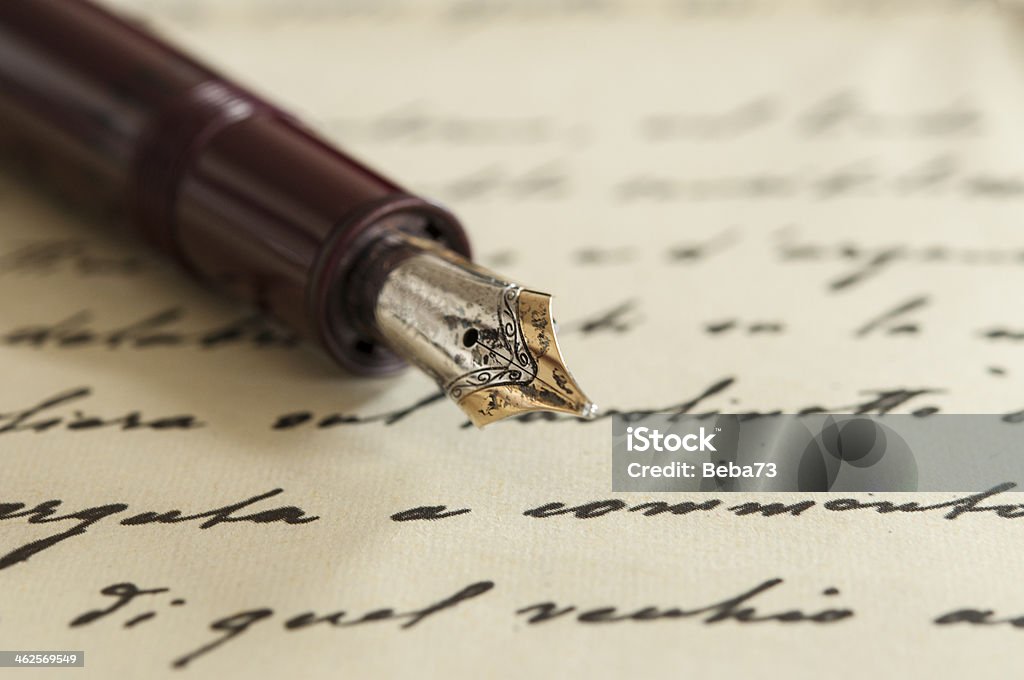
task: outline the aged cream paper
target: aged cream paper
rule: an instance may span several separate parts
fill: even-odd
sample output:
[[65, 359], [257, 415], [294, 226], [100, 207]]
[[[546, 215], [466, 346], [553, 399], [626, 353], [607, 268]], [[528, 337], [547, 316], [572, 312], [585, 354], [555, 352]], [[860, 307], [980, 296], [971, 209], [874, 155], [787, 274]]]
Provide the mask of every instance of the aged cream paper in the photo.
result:
[[[828, 513], [820, 505], [800, 515], [743, 515], [727, 509], [747, 501], [790, 502], [804, 497], [629, 495], [610, 492], [610, 423], [512, 422], [475, 432], [443, 401], [408, 410], [435, 390], [417, 373], [377, 382], [343, 377], [312, 348], [282, 346], [279, 336], [244, 321], [248, 311], [207, 291], [143, 248], [119, 243], [80, 224], [72, 208], [41, 199], [7, 177], [0, 185], [0, 326], [2, 503], [62, 502], [44, 523], [13, 515], [0, 522], [3, 553], [67, 532], [63, 539], [0, 570], [0, 638], [5, 649], [85, 650], [84, 677], [596, 677], [672, 675], [822, 677], [1009, 675], [1019, 669], [1021, 633], [1011, 625], [935, 624], [936, 618], [957, 609], [995, 610], [990, 622], [1024, 615], [1019, 522], [993, 515]], [[1016, 13], [982, 2], [614, 2], [224, 0], [172, 3], [116, 3], [262, 92], [271, 93], [341, 144], [406, 184], [447, 203], [467, 222], [480, 261], [555, 296], [563, 353], [593, 398], [608, 409], [793, 410], [813, 408], [1015, 414], [1023, 409], [1024, 171], [1024, 23]], [[595, 623], [578, 616], [603, 607], [697, 610], [769, 584], [745, 603], [760, 615], [848, 608], [854, 615], [832, 623], [706, 621], [711, 615]], [[192, 521], [119, 524], [144, 512], [206, 513], [280, 489], [232, 516], [294, 505], [316, 522]], [[636, 504], [723, 499], [716, 510], [647, 516]], [[520, 610], [548, 602], [578, 610], [532, 625]], [[396, 611], [349, 626], [295, 619], [308, 612], [351, 623], [386, 607]], [[589, 509], [540, 518], [523, 513], [554, 502]], [[448, 517], [424, 521], [399, 512], [444, 505]], [[474, 597], [428, 610], [476, 583]], [[128, 583], [144, 591], [114, 610]], [[65, 677], [51, 668], [26, 677]]]

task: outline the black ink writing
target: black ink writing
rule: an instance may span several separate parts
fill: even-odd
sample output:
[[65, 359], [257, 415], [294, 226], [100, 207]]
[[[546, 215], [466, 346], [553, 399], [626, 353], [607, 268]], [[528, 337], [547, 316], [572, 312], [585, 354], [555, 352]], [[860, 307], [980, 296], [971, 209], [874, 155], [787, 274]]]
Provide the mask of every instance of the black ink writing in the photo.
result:
[[79, 403], [93, 394], [90, 387], [80, 387], [68, 390], [47, 398], [32, 406], [18, 411], [0, 414], [0, 434], [27, 432], [41, 433], [56, 429], [76, 432], [101, 428], [116, 429], [124, 431], [144, 429], [149, 430], [187, 430], [205, 426], [196, 416], [184, 414], [159, 417], [145, 417], [139, 410], [116, 416], [88, 414], [77, 409], [68, 411], [68, 407]]
[[[729, 621], [741, 624], [766, 623], [797, 623], [801, 622], [821, 624], [833, 623], [854, 617], [852, 608], [827, 608], [812, 612], [794, 608], [762, 614], [750, 602], [760, 595], [783, 584], [783, 579], [774, 577], [748, 590], [710, 605], [689, 609], [674, 607], [647, 606], [623, 612], [619, 607], [611, 606], [582, 609], [574, 605], [560, 606], [553, 602], [543, 602], [519, 609], [516, 613], [525, 616], [528, 624], [535, 625], [571, 615], [577, 623], [590, 624], [608, 624], [628, 622], [648, 622], [662, 620], [697, 618], [704, 624], [713, 624]], [[828, 588], [823, 594], [831, 596], [839, 593], [835, 588]]]
[[[59, 499], [41, 501], [30, 508], [25, 502], [0, 502], [0, 521], [22, 519], [31, 524], [70, 524], [68, 528], [44, 538], [29, 542], [0, 556], [0, 570], [16, 565], [71, 538], [85, 534], [89, 528], [109, 517], [127, 512], [130, 506], [125, 503], [111, 503], [58, 514], [63, 501]], [[304, 524], [318, 520], [320, 517], [307, 515], [305, 510], [295, 506], [281, 506], [244, 514], [236, 514], [266, 499], [282, 494], [284, 489], [273, 490], [210, 510], [191, 514], [183, 514], [181, 510], [144, 511], [122, 519], [120, 526], [136, 526], [148, 524], [174, 524], [192, 522], [200, 529], [208, 529], [221, 524], [234, 523], [249, 523], [262, 524], [279, 522], [291, 525]]]

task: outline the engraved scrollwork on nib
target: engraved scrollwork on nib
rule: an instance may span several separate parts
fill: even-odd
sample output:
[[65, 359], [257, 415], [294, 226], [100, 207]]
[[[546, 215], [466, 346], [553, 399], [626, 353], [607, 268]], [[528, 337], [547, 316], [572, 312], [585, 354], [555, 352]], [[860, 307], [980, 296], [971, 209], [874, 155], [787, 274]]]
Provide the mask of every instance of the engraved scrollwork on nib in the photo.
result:
[[526, 341], [518, 312], [518, 301], [521, 290], [518, 286], [510, 285], [502, 293], [500, 303], [495, 311], [494, 327], [500, 330], [492, 342], [483, 341], [476, 343], [477, 351], [487, 355], [487, 366], [464, 373], [448, 383], [444, 388], [450, 398], [457, 401], [483, 388], [511, 384], [526, 383], [535, 379], [537, 374], [537, 364], [526, 348]]
[[469, 416], [474, 425], [482, 426], [503, 418], [531, 411], [549, 411], [566, 413], [590, 419], [597, 414], [597, 407], [586, 397], [565, 366], [555, 338], [550, 310], [550, 295], [518, 288], [515, 292], [515, 305], [511, 304], [510, 295], [503, 296], [505, 314], [511, 313], [513, 326], [502, 333], [503, 346], [491, 350], [507, 359], [503, 372], [494, 375], [491, 381], [478, 384], [472, 392], [465, 391], [459, 396], [451, 395]]

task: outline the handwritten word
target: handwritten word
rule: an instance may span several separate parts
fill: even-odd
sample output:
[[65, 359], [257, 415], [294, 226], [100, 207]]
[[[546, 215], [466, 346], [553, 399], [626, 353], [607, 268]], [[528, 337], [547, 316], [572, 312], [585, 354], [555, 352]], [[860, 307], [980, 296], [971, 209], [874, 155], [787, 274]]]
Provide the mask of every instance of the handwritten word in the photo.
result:
[[[22, 519], [31, 524], [71, 523], [70, 528], [47, 537], [33, 541], [14, 549], [0, 557], [0, 570], [5, 569], [28, 559], [68, 539], [85, 534], [90, 527], [114, 515], [124, 513], [130, 509], [127, 503], [110, 503], [56, 515], [63, 502], [60, 498], [41, 502], [30, 508], [23, 502], [0, 502], [0, 521]], [[148, 524], [174, 524], [190, 522], [197, 523], [199, 529], [208, 529], [221, 524], [232, 523], [250, 523], [263, 524], [280, 522], [291, 525], [304, 524], [318, 520], [318, 516], [308, 516], [304, 510], [295, 506], [282, 506], [242, 515], [236, 513], [263, 500], [279, 495], [284, 490], [279, 488], [210, 510], [187, 515], [176, 509], [156, 511], [147, 510], [122, 519], [119, 524], [123, 526], [138, 526]]]
[[567, 198], [570, 193], [570, 175], [562, 165], [556, 162], [549, 162], [523, 170], [510, 170], [501, 165], [491, 164], [436, 183], [429, 181], [419, 183], [425, 193], [459, 201], [506, 199], [519, 201], [528, 199], [555, 200]]
[[638, 303], [634, 300], [627, 300], [607, 310], [600, 312], [567, 325], [561, 329], [564, 333], [578, 331], [584, 335], [589, 335], [601, 332], [626, 333], [639, 323], [641, 319], [637, 313]]
[[411, 103], [364, 118], [339, 118], [327, 122], [325, 126], [345, 139], [364, 139], [379, 143], [442, 143], [458, 145], [501, 144], [537, 144], [555, 141], [565, 133], [553, 119], [538, 116], [504, 117], [470, 116], [462, 114], [447, 114], [430, 110], [419, 103]]
[[296, 346], [298, 339], [294, 333], [280, 328], [261, 315], [251, 315], [208, 330], [188, 331], [174, 327], [186, 316], [180, 307], [162, 310], [126, 325], [107, 329], [95, 328], [92, 311], [84, 310], [57, 322], [14, 329], [0, 336], [0, 343], [11, 346], [66, 349], [104, 347], [112, 349], [185, 348], [213, 349], [228, 346], [245, 345], [257, 348]]
[[1019, 168], [995, 171], [960, 169], [942, 182], [932, 180], [929, 186], [921, 188], [924, 163], [893, 171], [882, 167], [876, 159], [862, 158], [835, 164], [830, 167], [806, 169], [772, 169], [747, 171], [733, 174], [677, 176], [648, 171], [631, 174], [616, 182], [611, 188], [613, 198], [625, 203], [650, 202], [809, 199], [825, 201], [878, 198], [898, 199], [918, 196], [927, 191], [928, 197], [953, 197], [981, 201], [1006, 201], [1024, 199], [1024, 181]]
[[954, 520], [968, 514], [985, 513], [1006, 519], [1024, 519], [1024, 504], [1008, 504], [982, 505], [985, 501], [1014, 488], [1016, 484], [1007, 481], [986, 491], [933, 504], [922, 504], [918, 502], [866, 501], [850, 498], [839, 498], [822, 503], [809, 499], [795, 501], [765, 503], [750, 501], [726, 507], [721, 499], [708, 499], [699, 501], [681, 501], [672, 503], [661, 501], [632, 504], [620, 499], [605, 499], [570, 505], [560, 502], [549, 502], [522, 512], [524, 516], [541, 519], [563, 516], [584, 520], [597, 518], [618, 512], [637, 513], [643, 517], [691, 515], [723, 510], [738, 516], [766, 517], [799, 516], [817, 507], [830, 512], [869, 511], [882, 515], [927, 513], [940, 515], [944, 520]]
[[771, 334], [780, 334], [785, 328], [785, 324], [780, 321], [767, 321], [769, 320], [746, 322], [735, 319], [727, 319], [727, 320], [712, 322], [705, 325], [706, 332], [710, 334], [717, 335], [729, 332], [733, 332], [742, 333], [748, 335]]
[[852, 137], [870, 139], [893, 138], [926, 138], [971, 137], [981, 132], [983, 116], [981, 111], [965, 101], [955, 100], [927, 109], [906, 112], [884, 111], [867, 103], [863, 95], [852, 90], [830, 94], [800, 107], [790, 115], [784, 116], [783, 111], [789, 103], [776, 96], [757, 96], [713, 112], [660, 113], [643, 117], [639, 124], [642, 137], [651, 142], [679, 140], [714, 141], [731, 139], [768, 129], [773, 126], [786, 126], [805, 139]]
[[887, 310], [880, 315], [870, 320], [855, 331], [855, 336], [862, 337], [877, 332], [883, 332], [890, 335], [915, 334], [920, 330], [920, 324], [905, 317], [927, 306], [929, 302], [928, 295], [919, 295], [903, 302]]
[[939, 625], [948, 625], [960, 623], [987, 626], [1007, 625], [1016, 628], [1024, 628], [1024, 615], [1000, 619], [992, 618], [996, 615], [994, 610], [988, 609], [984, 610], [969, 608], [950, 611], [936, 618], [933, 622]]
[[853, 269], [828, 282], [829, 289], [833, 291], [847, 290], [866, 281], [899, 264], [993, 267], [1024, 267], [1024, 248], [1011, 246], [999, 247], [964, 247], [937, 243], [921, 246], [902, 243], [893, 243], [882, 245], [867, 245], [851, 240], [832, 243], [810, 241], [789, 230], [783, 230], [777, 245], [777, 256], [784, 262], [814, 262], [831, 261], [852, 263]]
[[[527, 622], [533, 626], [572, 614], [577, 623], [594, 624], [606, 624], [628, 622], [648, 622], [666, 619], [700, 618], [702, 623], [709, 624], [731, 621], [742, 624], [763, 623], [767, 622], [790, 623], [806, 622], [820, 624], [833, 623], [854, 617], [854, 611], [846, 608], [838, 609], [827, 608], [811, 613], [793, 608], [766, 614], [762, 614], [749, 603], [759, 595], [775, 588], [784, 582], [782, 578], [773, 578], [737, 595], [712, 604], [693, 609], [647, 606], [632, 611], [622, 612], [616, 606], [603, 606], [582, 611], [574, 605], [562, 607], [553, 602], [538, 603], [518, 610], [517, 614], [527, 616]], [[827, 596], [834, 596], [840, 594], [837, 588], [827, 588], [821, 593]]]
[[199, 428], [205, 425], [193, 415], [178, 415], [150, 418], [146, 418], [138, 410], [116, 416], [100, 416], [86, 413], [76, 409], [68, 413], [65, 408], [91, 396], [93, 390], [88, 387], [79, 387], [57, 394], [23, 410], [7, 413], [0, 413], [0, 434], [23, 432], [40, 433], [55, 429], [74, 431], [92, 430], [102, 428], [115, 428], [123, 431], [143, 429], [156, 430], [183, 430]]
[[132, 253], [113, 252], [104, 244], [78, 239], [49, 239], [30, 242], [0, 255], [0, 274], [20, 274], [49, 275], [65, 270], [81, 276], [134, 276], [148, 270], [159, 267], [155, 259]]
[[390, 517], [393, 521], [400, 522], [419, 520], [434, 520], [443, 519], [472, 512], [469, 508], [463, 508], [449, 511], [446, 505], [436, 505], [434, 506], [421, 506], [402, 511], [391, 515]]

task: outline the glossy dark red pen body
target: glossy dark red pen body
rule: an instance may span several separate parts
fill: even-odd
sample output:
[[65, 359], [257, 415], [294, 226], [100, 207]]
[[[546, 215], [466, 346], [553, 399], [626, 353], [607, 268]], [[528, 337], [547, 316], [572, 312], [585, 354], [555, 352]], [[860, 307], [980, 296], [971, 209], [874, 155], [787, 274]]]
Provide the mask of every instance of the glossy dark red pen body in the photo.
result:
[[[86, 0], [3, 0], [0, 4], [0, 151], [24, 174], [43, 177], [66, 194], [137, 231], [198, 276], [252, 302], [324, 346], [339, 363], [357, 372], [381, 374], [411, 360], [432, 375], [461, 407], [470, 394], [498, 405], [473, 422], [486, 422], [519, 411], [541, 408], [580, 413], [582, 393], [545, 401], [505, 393], [542, 379], [544, 362], [559, 359], [552, 335], [539, 337], [535, 355], [519, 351], [530, 342], [522, 327], [519, 288], [468, 264], [469, 245], [460, 225], [448, 211], [405, 190], [322, 140], [289, 115], [135, 25]], [[547, 378], [555, 395], [564, 381], [560, 374]], [[393, 272], [407, 262], [403, 275]]]
[[388, 219], [442, 238], [448, 247], [468, 255], [468, 242], [453, 216], [437, 206], [414, 196], [321, 140], [288, 115], [135, 26], [92, 3], [75, 0], [3, 0], [0, 9], [0, 143], [22, 163], [35, 165], [64, 191], [129, 224], [196, 273], [259, 305], [308, 336], [319, 339], [338, 361], [355, 370], [370, 371], [391, 367], [388, 356], [372, 357], [370, 338], [361, 337], [343, 301], [328, 299], [346, 288], [331, 279], [344, 276], [355, 239], [363, 232]]

